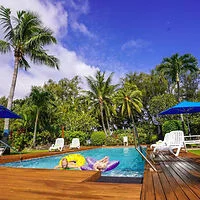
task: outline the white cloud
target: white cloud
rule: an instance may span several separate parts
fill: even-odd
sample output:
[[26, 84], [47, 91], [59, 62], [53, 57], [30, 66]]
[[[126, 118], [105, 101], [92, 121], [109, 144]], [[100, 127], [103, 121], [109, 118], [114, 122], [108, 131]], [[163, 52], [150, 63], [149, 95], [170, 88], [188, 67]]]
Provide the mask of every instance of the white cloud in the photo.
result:
[[[50, 79], [57, 81], [63, 78], [71, 78], [78, 74], [81, 77], [87, 76], [95, 73], [98, 68], [86, 64], [80, 60], [76, 53], [69, 50], [63, 47], [63, 45], [59, 43], [59, 44], [49, 47], [49, 54], [55, 55], [60, 61], [60, 70], [53, 69], [46, 66], [33, 65], [30, 61], [31, 68], [26, 72], [22, 70], [19, 70], [15, 93], [15, 98], [22, 98], [29, 94], [32, 85], [36, 85], [41, 86]], [[68, 23], [68, 14], [61, 3], [54, 4], [49, 1], [45, 0], [41, 1], [37, 0], [19, 0], [15, 1], [7, 0], [0, 0], [0, 5], [10, 8], [14, 13], [18, 10], [29, 10], [36, 11], [40, 15], [42, 20], [44, 24], [52, 29], [55, 33], [57, 38], [65, 36], [67, 32]], [[1, 75], [0, 76], [0, 96], [8, 96], [12, 78], [14, 61], [13, 60], [13, 54], [2, 55], [0, 54], [1, 63], [0, 68]], [[83, 31], [87, 32], [86, 27], [82, 26]]]
[[81, 15], [86, 15], [88, 13], [89, 9], [89, 5], [88, 0], [84, 0], [80, 1], [77, 3], [73, 0], [67, 0], [67, 4], [70, 9], [69, 10], [69, 18], [70, 24], [69, 24], [72, 29], [72, 30], [77, 31], [89, 37], [93, 38], [97, 37], [90, 31], [89, 31], [88, 27], [84, 24], [78, 21]]
[[50, 1], [45, 0], [41, 1], [37, 0], [19, 0], [15, 1], [9, 0], [0, 0], [0, 5], [2, 5], [7, 8], [10, 8], [12, 12], [13, 16], [16, 12], [16, 11], [23, 10], [29, 10], [38, 13], [41, 19], [45, 26], [49, 27], [56, 35], [57, 36], [59, 36], [59, 33], [60, 29], [61, 29], [65, 31], [67, 30], [68, 18], [68, 14], [66, 10], [65, 11], [61, 3], [52, 4]]
[[71, 25], [72, 28], [76, 31], [77, 30], [84, 34], [85, 35], [86, 35], [92, 38], [95, 38], [95, 35], [91, 33], [85, 25], [81, 23], [76, 22], [78, 21], [73, 21]]
[[122, 45], [122, 50], [130, 49], [134, 50], [147, 48], [150, 44], [150, 43], [146, 41], [141, 39], [136, 39], [138, 40], [131, 40], [127, 42]]

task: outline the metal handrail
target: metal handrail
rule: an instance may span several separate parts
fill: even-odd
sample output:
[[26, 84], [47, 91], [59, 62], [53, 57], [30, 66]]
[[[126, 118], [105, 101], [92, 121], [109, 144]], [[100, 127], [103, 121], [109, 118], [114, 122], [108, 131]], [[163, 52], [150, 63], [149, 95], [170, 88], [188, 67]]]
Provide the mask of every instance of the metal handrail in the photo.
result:
[[[148, 163], [152, 168], [153, 170], [157, 172], [156, 168], [154, 166], [150, 161], [142, 152], [142, 146], [140, 144], [139, 137], [137, 133], [137, 131], [138, 130], [134, 131], [135, 141], [135, 148], [146, 162], [148, 162]], [[136, 140], [137, 138], [137, 142]]]
[[5, 149], [8, 147], [20, 155], [20, 161], [21, 159], [21, 152], [17, 151], [17, 150], [6, 143], [4, 141], [0, 140], [0, 144], [1, 142], [4, 146], [5, 144]]
[[150, 166], [151, 166], [153, 170], [157, 172], [157, 170], [154, 166], [147, 158], [140, 150], [142, 148], [140, 145], [140, 149], [138, 148], [136, 148], [136, 149], [142, 157], [144, 160], [145, 158], [145, 162], [146, 160]]

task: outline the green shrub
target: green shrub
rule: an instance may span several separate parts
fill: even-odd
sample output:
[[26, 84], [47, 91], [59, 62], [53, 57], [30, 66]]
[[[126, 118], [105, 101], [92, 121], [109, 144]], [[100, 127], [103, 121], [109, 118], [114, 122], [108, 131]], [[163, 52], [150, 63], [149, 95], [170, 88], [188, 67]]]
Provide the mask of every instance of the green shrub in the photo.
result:
[[109, 136], [106, 138], [105, 145], [110, 146], [114, 146], [118, 144], [119, 140], [117, 138], [110, 136]]
[[150, 137], [150, 141], [151, 143], [155, 143], [158, 139], [158, 135], [154, 134], [153, 133]]
[[146, 144], [148, 139], [146, 138], [148, 138], [147, 134], [143, 133], [139, 133], [139, 138], [140, 144]]
[[80, 142], [82, 145], [86, 143], [86, 141], [88, 138], [88, 134], [84, 132], [80, 131], [66, 131], [65, 134], [65, 140], [68, 144], [71, 143], [73, 138], [79, 138]]
[[182, 130], [182, 124], [180, 120], [168, 120], [167, 122], [166, 120], [162, 126], [162, 130], [164, 134], [165, 134], [172, 131], [178, 130]]
[[25, 147], [30, 146], [30, 141], [32, 141], [33, 135], [32, 133], [25, 133], [13, 132], [12, 135], [11, 141], [12, 140], [11, 146], [15, 148], [16, 150], [21, 151], [25, 148]]
[[104, 145], [106, 140], [106, 134], [102, 131], [96, 131], [98, 132], [93, 132], [91, 135], [91, 139], [92, 145], [99, 146]]
[[48, 131], [42, 131], [41, 133], [37, 133], [36, 136], [36, 144], [39, 145], [44, 145], [49, 143], [50, 140], [51, 142], [51, 133]]

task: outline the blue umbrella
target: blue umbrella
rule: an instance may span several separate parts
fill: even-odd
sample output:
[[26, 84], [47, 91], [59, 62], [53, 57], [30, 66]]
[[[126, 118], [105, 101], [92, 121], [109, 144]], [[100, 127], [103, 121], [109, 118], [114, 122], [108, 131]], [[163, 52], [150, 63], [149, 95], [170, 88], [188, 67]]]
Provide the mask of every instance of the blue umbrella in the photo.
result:
[[[200, 112], [200, 102], [194, 102], [184, 101], [180, 103], [179, 103], [176, 105], [166, 110], [161, 112], [160, 114], [159, 112], [159, 115], [163, 115], [176, 114], [183, 114], [196, 113]], [[188, 129], [189, 135], [190, 133], [190, 128], [188, 118], [187, 116]]]
[[1, 105], [0, 106], [0, 118], [21, 118], [21, 116], [20, 116], [15, 113], [11, 111], [5, 107]]
[[161, 113], [158, 114], [160, 115], [176, 114], [180, 114], [195, 113], [200, 112], [200, 102], [194, 102], [184, 101], [166, 110], [161, 112]]

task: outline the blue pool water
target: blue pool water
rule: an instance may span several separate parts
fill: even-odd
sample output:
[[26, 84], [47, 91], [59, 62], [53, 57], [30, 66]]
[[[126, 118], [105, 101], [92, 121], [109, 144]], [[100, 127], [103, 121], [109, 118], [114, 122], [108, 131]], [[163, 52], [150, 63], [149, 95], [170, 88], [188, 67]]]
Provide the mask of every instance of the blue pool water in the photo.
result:
[[[80, 154], [84, 156], [85, 157], [92, 157], [98, 160], [99, 159], [103, 158], [105, 156], [109, 156], [110, 160], [119, 160], [120, 164], [114, 169], [110, 171], [102, 173], [102, 176], [126, 177], [143, 177], [144, 167], [144, 161], [135, 148], [97, 148], [99, 149], [85, 150], [87, 151], [73, 152], [76, 154]], [[25, 160], [21, 162], [16, 162], [8, 163], [0, 165], [1, 166], [19, 167], [22, 168], [40, 168], [53, 169], [59, 162], [62, 157], [67, 155], [69, 154], [61, 154], [63, 155], [50, 156], [46, 157], [27, 160]]]

